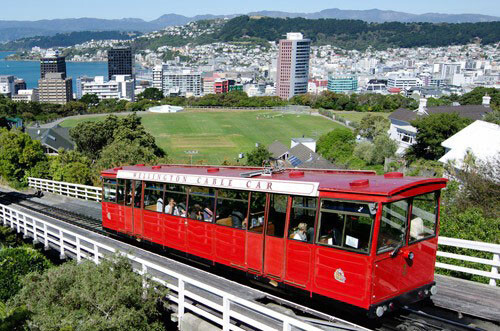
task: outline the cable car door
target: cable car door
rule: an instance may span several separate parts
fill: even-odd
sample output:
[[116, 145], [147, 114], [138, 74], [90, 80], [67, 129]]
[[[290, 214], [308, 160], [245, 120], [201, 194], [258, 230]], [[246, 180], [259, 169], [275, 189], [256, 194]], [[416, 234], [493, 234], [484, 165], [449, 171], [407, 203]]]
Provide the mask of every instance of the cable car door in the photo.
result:
[[264, 232], [266, 215], [267, 195], [266, 193], [258, 192], [251, 192], [248, 222], [248, 227], [246, 233], [246, 253], [245, 260], [248, 271], [257, 274], [261, 274], [263, 271], [264, 247]]
[[285, 228], [287, 216], [287, 210], [289, 210], [289, 199], [288, 195], [274, 194], [269, 194], [268, 199], [267, 217], [264, 238], [264, 267], [263, 271], [266, 276], [279, 280], [283, 279], [284, 273], [285, 247], [286, 243], [285, 232]]
[[138, 237], [142, 237], [143, 233], [142, 214], [142, 206], [143, 188], [142, 181], [138, 181], [132, 180], [132, 199], [133, 197], [132, 206], [132, 234]]

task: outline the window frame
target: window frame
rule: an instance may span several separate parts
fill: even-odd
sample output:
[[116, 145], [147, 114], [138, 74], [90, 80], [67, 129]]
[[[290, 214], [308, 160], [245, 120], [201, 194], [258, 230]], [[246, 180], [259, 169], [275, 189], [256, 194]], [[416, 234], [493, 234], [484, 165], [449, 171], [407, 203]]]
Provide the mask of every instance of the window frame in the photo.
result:
[[[111, 203], [118, 204], [117, 202], [118, 196], [118, 180], [119, 179], [115, 178], [104, 177], [103, 179], [102, 190], [103, 194], [102, 195], [102, 201], [107, 203]], [[114, 187], [115, 191], [115, 197], [114, 201], [108, 200], [105, 199], [106, 195], [105, 194], [106, 191], [105, 191], [107, 187]], [[106, 181], [114, 181], [114, 183], [106, 183]]]
[[[414, 196], [411, 199], [411, 207], [408, 216], [407, 240], [407, 246], [413, 245], [417, 243], [437, 237], [439, 221], [440, 207], [441, 190], [437, 190], [425, 193]], [[427, 194], [435, 194], [435, 212], [434, 233], [432, 236], [428, 236], [411, 242], [411, 233], [410, 235], [411, 227], [411, 223], [412, 219], [411, 219], [413, 212], [413, 203], [414, 199], [420, 196], [426, 195]]]
[[[144, 181], [143, 184], [144, 185], [143, 192], [143, 200], [142, 198], [143, 209], [150, 212], [160, 213], [163, 214], [165, 209], [165, 190], [166, 184], [161, 182]], [[147, 188], [148, 184], [158, 184], [162, 186], [161, 192], [161, 196], [163, 203], [163, 207], [161, 212], [157, 211], [156, 208], [154, 210], [148, 209], [146, 209], [145, 202], [146, 195], [147, 191], [152, 191], [152, 190]], [[156, 202], [155, 206], [158, 203]]]
[[[325, 211], [331, 211], [328, 209], [321, 209], [321, 201], [326, 200], [343, 202], [352, 203], [356, 203], [369, 205], [371, 203], [376, 204], [374, 205], [379, 206], [379, 202], [369, 201], [353, 200], [349, 200], [333, 198], [329, 198], [323, 197], [324, 198], [319, 198], [318, 215], [317, 225], [314, 243], [319, 246], [324, 247], [341, 250], [354, 253], [363, 255], [370, 256], [371, 254], [373, 243], [373, 235], [378, 211], [371, 217], [372, 221], [370, 231], [369, 239], [366, 252], [361, 251], [358, 249], [351, 248], [340, 246], [324, 244], [319, 242], [319, 235], [320, 235], [322, 212]], [[337, 213], [342, 215], [365, 216], [366, 218], [366, 214], [358, 213], [351, 213], [347, 212], [337, 211]], [[342, 234], [342, 240], [344, 240], [345, 230], [347, 221], [344, 218], [344, 222]]]
[[[320, 211], [320, 204], [321, 198], [317, 197], [304, 196], [298, 195], [290, 195], [291, 200], [290, 209], [288, 212], [289, 216], [288, 216], [286, 229], [288, 233], [286, 239], [288, 240], [292, 240], [295, 242], [301, 242], [314, 245], [318, 226], [319, 226], [318, 220]], [[294, 199], [297, 198], [316, 199], [316, 204], [314, 208], [315, 214], [312, 226], [314, 231], [312, 241], [304, 241], [296, 239], [290, 238], [291, 233], [289, 233], [292, 220], [292, 214], [294, 207]], [[297, 207], [299, 208], [309, 210], [313, 210], [313, 207]]]
[[[186, 210], [186, 216], [185, 218], [189, 220], [201, 222], [209, 224], [214, 224], [215, 217], [215, 213], [217, 194], [217, 189], [213, 187], [207, 186], [185, 185], [188, 189], [186, 192], [188, 197], [187, 199]], [[194, 219], [190, 217], [191, 197], [191, 193], [192, 188], [200, 188], [204, 189], [213, 190], [213, 197], [209, 197], [214, 200], [213, 201], [212, 210], [213, 215], [211, 221], [201, 220]], [[199, 194], [195, 194], [198, 192], [195, 192], [194, 196], [203, 196]], [[204, 210], [203, 208], [202, 213]]]
[[410, 218], [412, 206], [412, 201], [413, 201], [412, 197], [408, 198], [405, 198], [389, 202], [384, 202], [380, 203], [382, 211], [381, 212], [379, 220], [378, 219], [379, 225], [379, 232], [378, 230], [376, 245], [375, 250], [376, 256], [381, 255], [391, 251], [395, 249], [389, 247], [379, 252], [378, 249], [378, 240], [380, 235], [380, 231], [383, 213], [384, 211], [384, 207], [389, 204], [395, 203], [406, 200], [408, 204], [406, 212], [407, 212], [406, 216], [405, 225], [404, 237], [403, 246], [408, 246], [410, 223]]
[[[216, 189], [215, 198], [214, 215], [213, 220], [213, 224], [220, 226], [224, 226], [224, 227], [246, 231], [248, 229], [249, 223], [250, 206], [251, 192], [249, 191], [230, 189], [222, 188], [218, 188], [220, 189]], [[246, 212], [242, 221], [242, 224], [246, 218], [247, 219], [247, 223], [245, 227], [235, 227], [234, 225], [230, 226], [222, 224], [218, 224], [217, 222], [217, 218], [219, 197], [219, 192], [222, 191], [230, 191], [247, 193], [247, 198], [246, 205], [247, 203]], [[240, 199], [236, 199], [223, 197], [221, 200], [232, 201], [244, 202], [244, 200]]]

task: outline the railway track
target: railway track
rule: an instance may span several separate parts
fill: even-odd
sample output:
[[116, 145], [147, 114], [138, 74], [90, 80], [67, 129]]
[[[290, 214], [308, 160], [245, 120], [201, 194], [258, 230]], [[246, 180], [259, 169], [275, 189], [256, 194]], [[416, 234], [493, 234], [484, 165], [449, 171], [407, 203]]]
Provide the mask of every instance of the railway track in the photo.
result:
[[[364, 321], [359, 318], [346, 318], [353, 323], [357, 323], [367, 328], [383, 331], [387, 330], [410, 331], [458, 330], [472, 330], [476, 331], [487, 330], [491, 328], [482, 328], [475, 326], [468, 321], [465, 324], [454, 319], [439, 316], [410, 307], [404, 307], [400, 314], [383, 318], [381, 322], [374, 322], [367, 319]], [[14, 204], [39, 214], [53, 218], [58, 220], [105, 236], [123, 239], [103, 230], [101, 224], [101, 220], [32, 200], [37, 195], [31, 195], [15, 192], [0, 192], [0, 203]], [[266, 292], [265, 301], [272, 302], [292, 310], [305, 320], [323, 329], [328, 330], [338, 326], [336, 322], [336, 318], [328, 313], [325, 308], [305, 306]], [[126, 242], [140, 248], [151, 248], [143, 242], [129, 240]], [[344, 330], [352, 330], [349, 327]]]

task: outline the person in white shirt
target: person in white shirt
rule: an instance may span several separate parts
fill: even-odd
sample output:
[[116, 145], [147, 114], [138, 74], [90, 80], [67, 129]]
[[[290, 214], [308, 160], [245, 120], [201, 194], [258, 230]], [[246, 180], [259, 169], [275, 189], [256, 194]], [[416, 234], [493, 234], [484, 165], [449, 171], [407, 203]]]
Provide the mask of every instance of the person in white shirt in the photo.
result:
[[292, 239], [297, 240], [303, 241], [307, 241], [307, 234], [306, 236], [307, 224], [305, 223], [299, 223], [298, 227], [297, 225], [297, 230], [294, 234], [292, 238]]
[[162, 198], [160, 198], [162, 197], [158, 198], [156, 205], [156, 211], [159, 212], [163, 212], [163, 207], [164, 203]]

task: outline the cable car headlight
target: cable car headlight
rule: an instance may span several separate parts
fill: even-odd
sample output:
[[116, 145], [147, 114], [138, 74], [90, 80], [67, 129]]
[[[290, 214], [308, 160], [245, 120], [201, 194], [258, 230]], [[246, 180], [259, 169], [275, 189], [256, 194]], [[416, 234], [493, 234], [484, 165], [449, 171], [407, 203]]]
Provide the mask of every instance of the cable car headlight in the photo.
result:
[[378, 306], [380, 307], [377, 307], [375, 312], [376, 312], [377, 317], [382, 317], [384, 313], [385, 310], [384, 310], [383, 306]]
[[431, 296], [432, 295], [436, 295], [437, 291], [437, 289], [436, 285], [433, 285], [430, 289]]

